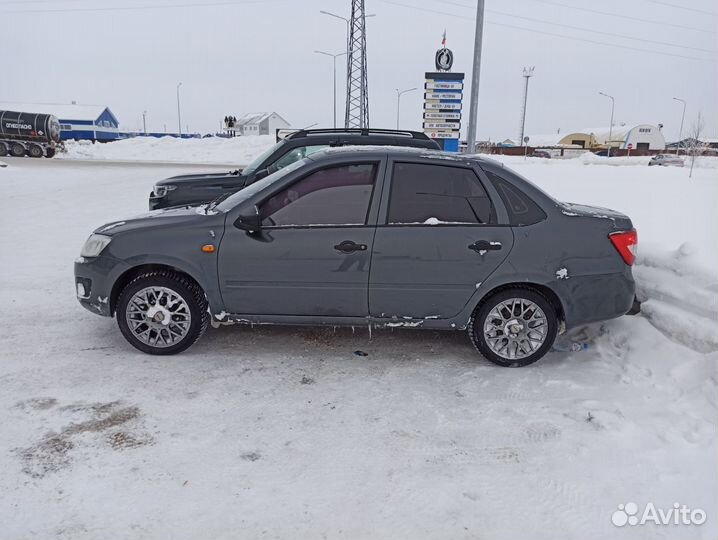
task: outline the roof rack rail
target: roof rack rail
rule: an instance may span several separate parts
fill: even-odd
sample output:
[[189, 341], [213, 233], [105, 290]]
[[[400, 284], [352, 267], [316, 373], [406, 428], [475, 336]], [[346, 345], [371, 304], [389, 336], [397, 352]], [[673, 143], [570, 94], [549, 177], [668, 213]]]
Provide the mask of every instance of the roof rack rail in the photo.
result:
[[313, 134], [358, 134], [364, 136], [368, 136], [373, 134], [384, 135], [395, 135], [417, 139], [429, 140], [429, 138], [425, 133], [408, 130], [383, 129], [377, 128], [321, 128], [319, 129], [301, 129], [288, 135], [287, 138], [291, 138], [300, 137]]

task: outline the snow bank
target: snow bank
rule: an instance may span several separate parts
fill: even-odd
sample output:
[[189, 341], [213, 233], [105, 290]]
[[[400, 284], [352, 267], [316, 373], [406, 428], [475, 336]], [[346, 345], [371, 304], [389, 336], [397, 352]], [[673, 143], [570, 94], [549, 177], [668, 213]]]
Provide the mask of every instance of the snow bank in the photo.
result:
[[[517, 156], [481, 154], [481, 156], [496, 160], [512, 167], [528, 164], [550, 166], [555, 166], [560, 163], [571, 164], [568, 166], [581, 165], [629, 166], [647, 166], [652, 156], [634, 156], [610, 157], [598, 156], [591, 152], [587, 151], [574, 157], [570, 156], [565, 158], [555, 158], [551, 159]], [[695, 168], [718, 169], [718, 157], [714, 156], [701, 156], [696, 159]], [[685, 161], [686, 170], [689, 164], [688, 158], [681, 156]], [[686, 171], [686, 178], [688, 174]]]
[[106, 143], [92, 144], [86, 141], [69, 141], [65, 143], [67, 152], [58, 154], [57, 159], [68, 159], [161, 162], [223, 164], [246, 165], [256, 156], [275, 144], [275, 136], [263, 135], [259, 136], [236, 137], [231, 139], [216, 137], [197, 139], [180, 139], [173, 137], [156, 138], [152, 137], [139, 137]]
[[677, 341], [697, 351], [706, 352], [718, 351], [718, 278], [715, 273], [703, 270], [695, 263], [696, 247], [689, 243], [685, 243], [672, 253], [662, 253], [655, 251], [639, 254], [634, 272], [637, 285], [637, 294], [642, 303], [642, 313], [654, 326]]
[[7, 164], [5, 162], [1, 161], [0, 162], [0, 168], [7, 167]]

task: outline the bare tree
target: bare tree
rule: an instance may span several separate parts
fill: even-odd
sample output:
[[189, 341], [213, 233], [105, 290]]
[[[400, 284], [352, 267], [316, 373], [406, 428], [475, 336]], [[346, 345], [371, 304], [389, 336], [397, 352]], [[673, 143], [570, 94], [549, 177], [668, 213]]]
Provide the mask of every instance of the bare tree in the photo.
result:
[[688, 138], [680, 143], [686, 154], [690, 163], [689, 178], [692, 178], [693, 169], [695, 164], [696, 158], [704, 153], [707, 148], [707, 144], [701, 141], [704, 128], [704, 122], [701, 117], [700, 112], [696, 120], [691, 127], [688, 134]]

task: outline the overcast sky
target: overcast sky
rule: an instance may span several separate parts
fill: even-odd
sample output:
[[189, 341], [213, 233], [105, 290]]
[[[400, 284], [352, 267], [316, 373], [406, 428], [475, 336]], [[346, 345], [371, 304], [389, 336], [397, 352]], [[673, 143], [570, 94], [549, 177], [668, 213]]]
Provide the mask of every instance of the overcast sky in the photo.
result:
[[[296, 127], [332, 124], [332, 60], [312, 51], [342, 52], [345, 48], [345, 23], [318, 13], [323, 9], [349, 17], [349, 0], [0, 0], [2, 63], [0, 73], [0, 101], [103, 104], [109, 106], [125, 129], [138, 129], [145, 109], [149, 130], [177, 129], [176, 83], [181, 82], [182, 123], [194, 131], [215, 131], [224, 115], [274, 110]], [[478, 138], [497, 140], [518, 136], [523, 89], [522, 66], [536, 66], [530, 84], [526, 132], [530, 134], [567, 133], [583, 127], [609, 125], [610, 103], [599, 91], [616, 96], [615, 122], [663, 124], [667, 139], [677, 138], [682, 107], [673, 97], [688, 101], [684, 135], [701, 111], [707, 136], [718, 136], [718, 4], [712, 0], [512, 0], [487, 0], [480, 88]], [[476, 1], [470, 0], [366, 0], [366, 9], [377, 16], [367, 19], [370, 119], [372, 127], [396, 126], [396, 88], [423, 87], [424, 72], [433, 70], [434, 53], [446, 28], [447, 46], [455, 51], [454, 71], [464, 71], [470, 79]], [[422, 90], [402, 96], [401, 127], [421, 129]], [[345, 63], [338, 61], [338, 117], [343, 120]], [[468, 112], [468, 93], [465, 98], [465, 116]]]

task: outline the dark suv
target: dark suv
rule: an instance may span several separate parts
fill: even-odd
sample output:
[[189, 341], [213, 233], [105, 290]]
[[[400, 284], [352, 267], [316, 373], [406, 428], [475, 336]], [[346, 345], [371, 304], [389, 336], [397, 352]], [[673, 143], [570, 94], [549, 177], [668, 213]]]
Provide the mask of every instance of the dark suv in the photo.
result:
[[517, 174], [491, 160], [432, 151], [376, 147], [323, 150], [298, 161], [219, 202], [203, 206], [177, 208], [104, 225], [89, 237], [75, 266], [77, 296], [84, 307], [103, 316], [116, 315], [120, 330], [133, 346], [150, 354], [173, 354], [186, 349], [200, 337], [212, 317], [224, 323], [295, 324], [444, 329], [466, 329], [476, 347], [487, 359], [504, 366], [525, 366], [546, 354], [560, 330], [625, 314], [631, 309], [635, 291], [631, 270], [637, 238], [629, 217], [612, 210], [559, 202]]
[[149, 208], [152, 210], [176, 206], [197, 205], [210, 202], [216, 198], [237, 191], [266, 176], [318, 151], [331, 147], [366, 145], [375, 145], [409, 147], [438, 150], [438, 144], [423, 133], [410, 131], [375, 129], [317, 129], [313, 130], [301, 130], [291, 133], [256, 158], [243, 169], [225, 173], [212, 173], [175, 176], [158, 182], [149, 196]]

